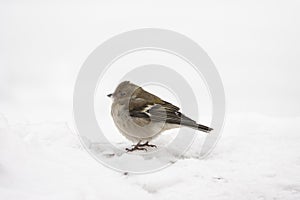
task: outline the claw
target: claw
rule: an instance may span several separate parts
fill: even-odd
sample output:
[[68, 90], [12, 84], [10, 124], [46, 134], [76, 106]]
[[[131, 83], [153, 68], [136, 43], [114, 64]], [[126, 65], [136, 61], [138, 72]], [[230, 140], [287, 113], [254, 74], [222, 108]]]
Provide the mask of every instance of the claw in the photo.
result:
[[148, 140], [146, 143], [138, 145], [141, 146], [145, 146], [157, 148], [157, 146], [153, 144], [149, 144]]
[[152, 144], [149, 144], [148, 140], [146, 143], [142, 144], [141, 145], [141, 141], [139, 142], [135, 145], [130, 145], [133, 147], [131, 148], [126, 148], [125, 150], [128, 152], [132, 152], [136, 150], [140, 150], [147, 151], [147, 149], [143, 147], [153, 147], [157, 148], [157, 146]]
[[147, 151], [147, 149], [146, 148], [142, 148], [137, 146], [132, 147], [134, 148], [126, 148], [125, 150], [128, 152], [132, 152], [136, 150], [142, 150]]

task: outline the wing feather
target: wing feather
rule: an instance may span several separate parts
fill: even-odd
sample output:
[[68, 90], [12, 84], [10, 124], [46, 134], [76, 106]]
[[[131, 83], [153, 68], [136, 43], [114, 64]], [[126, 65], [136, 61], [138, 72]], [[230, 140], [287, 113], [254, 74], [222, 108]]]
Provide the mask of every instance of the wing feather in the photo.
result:
[[168, 102], [163, 100], [156, 96], [146, 91], [141, 88], [138, 88], [132, 96], [130, 100], [129, 106], [129, 110], [130, 116], [135, 117], [144, 118], [158, 122], [165, 122], [175, 124], [180, 124], [182, 120], [186, 120], [192, 122], [192, 123], [196, 123], [196, 122], [190, 119], [185, 116], [180, 112], [179, 111], [179, 107], [176, 106]]

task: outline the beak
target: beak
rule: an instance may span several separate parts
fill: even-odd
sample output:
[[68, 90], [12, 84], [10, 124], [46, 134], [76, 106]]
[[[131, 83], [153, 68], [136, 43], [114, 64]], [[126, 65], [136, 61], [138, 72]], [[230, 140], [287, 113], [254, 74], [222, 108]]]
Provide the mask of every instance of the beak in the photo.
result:
[[112, 97], [112, 94], [110, 94], [106, 95], [110, 98]]

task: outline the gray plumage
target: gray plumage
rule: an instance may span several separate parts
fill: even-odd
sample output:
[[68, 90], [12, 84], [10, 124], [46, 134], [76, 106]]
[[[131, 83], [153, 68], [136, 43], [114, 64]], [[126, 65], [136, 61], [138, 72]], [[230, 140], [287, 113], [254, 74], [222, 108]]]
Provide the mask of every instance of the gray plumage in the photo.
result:
[[138, 142], [138, 146], [141, 141], [149, 141], [158, 136], [163, 131], [184, 126], [208, 133], [214, 129], [197, 123], [180, 112], [178, 107], [146, 91], [140, 87], [128, 81], [124, 81], [118, 85], [113, 94], [107, 95], [113, 99], [111, 110], [111, 114], [115, 124], [121, 133], [128, 139], [134, 142]]

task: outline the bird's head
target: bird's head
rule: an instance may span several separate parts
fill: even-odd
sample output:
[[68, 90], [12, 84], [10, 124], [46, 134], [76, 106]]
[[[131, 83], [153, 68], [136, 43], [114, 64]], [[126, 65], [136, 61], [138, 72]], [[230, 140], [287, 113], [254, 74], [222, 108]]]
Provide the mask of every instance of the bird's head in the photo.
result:
[[131, 83], [128, 81], [124, 81], [119, 84], [113, 93], [106, 95], [109, 97], [114, 99], [115, 100], [125, 99], [130, 98], [139, 86], [136, 85]]

